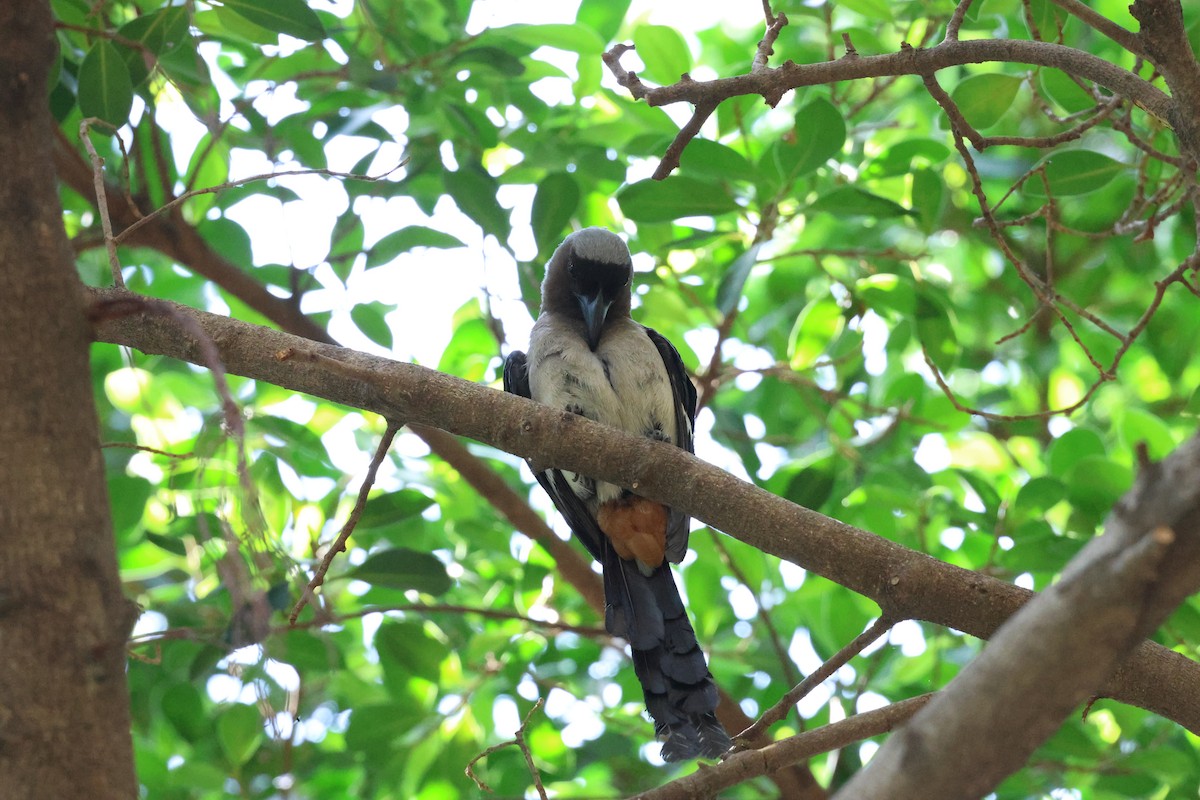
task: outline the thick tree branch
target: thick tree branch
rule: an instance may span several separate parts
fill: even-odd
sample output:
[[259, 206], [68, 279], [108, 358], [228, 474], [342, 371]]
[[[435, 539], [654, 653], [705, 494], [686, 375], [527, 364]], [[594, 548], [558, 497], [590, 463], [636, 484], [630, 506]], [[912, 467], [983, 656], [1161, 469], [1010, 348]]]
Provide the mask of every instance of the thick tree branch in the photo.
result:
[[1010, 620], [982, 652], [903, 729], [889, 739], [869, 763], [838, 793], [841, 797], [904, 799], [982, 796], [1023, 765], [1034, 750], [1059, 727], [1068, 714], [1096, 692], [1132, 646], [1154, 631], [1183, 600], [1200, 587], [1200, 439], [1197, 435], [1161, 463], [1145, 466], [1134, 486], [1109, 516], [1103, 536], [1094, 539], [1069, 563], [1059, 582], [1035, 598]]
[[[636, 489], [641, 495], [682, 508], [698, 519], [757, 548], [790, 561], [875, 600], [892, 619], [922, 619], [987, 639], [1032, 593], [983, 575], [958, 568], [800, 507], [738, 479], [674, 447], [618, 432], [605, 426], [425, 368], [309, 341], [284, 333], [180, 306], [180, 310], [195, 317], [219, 348], [228, 371], [373, 412], [458, 433], [518, 455]], [[1153, 643], [1142, 641], [1101, 693], [1153, 711], [1200, 733], [1200, 665]], [[95, 338], [198, 363], [201, 357], [198, 346], [166, 317], [134, 315], [110, 319], [100, 316]], [[310, 360], [287, 355], [311, 350], [346, 363], [348, 370], [329, 370]], [[91, 302], [126, 302], [127, 291], [88, 289]]]

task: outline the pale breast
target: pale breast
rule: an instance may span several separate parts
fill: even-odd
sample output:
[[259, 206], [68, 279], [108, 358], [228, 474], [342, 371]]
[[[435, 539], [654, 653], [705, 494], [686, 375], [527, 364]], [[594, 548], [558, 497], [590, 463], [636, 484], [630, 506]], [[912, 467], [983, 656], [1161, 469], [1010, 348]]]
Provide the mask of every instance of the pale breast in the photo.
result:
[[[567, 410], [635, 434], [672, 442], [676, 441], [674, 398], [665, 366], [660, 355], [642, 326], [628, 319], [609, 324], [595, 353], [589, 349], [574, 320], [551, 316], [539, 319], [532, 332], [529, 354], [531, 396], [536, 400], [550, 406]], [[594, 491], [600, 502], [620, 496], [620, 489], [607, 484], [597, 484]], [[576, 479], [571, 483], [581, 497], [591, 494], [591, 487]]]

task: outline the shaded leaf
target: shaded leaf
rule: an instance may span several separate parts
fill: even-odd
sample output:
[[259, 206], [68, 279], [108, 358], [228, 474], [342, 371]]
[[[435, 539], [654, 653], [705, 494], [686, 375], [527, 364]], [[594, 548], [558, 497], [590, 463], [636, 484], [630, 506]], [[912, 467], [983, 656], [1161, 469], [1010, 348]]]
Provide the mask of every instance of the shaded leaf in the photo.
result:
[[302, 0], [222, 0], [223, 6], [235, 12], [249, 21], [268, 30], [304, 40], [313, 41], [324, 38], [326, 34], [324, 27], [316, 13]]
[[664, 222], [690, 216], [714, 216], [736, 210], [739, 206], [731, 195], [721, 186], [686, 176], [674, 175], [661, 181], [645, 180], [628, 185], [618, 193], [617, 198], [623, 212], [631, 219], [641, 222]]
[[1021, 85], [1023, 78], [997, 73], [987, 73], [970, 76], [959, 82], [951, 94], [952, 99], [968, 122], [977, 129], [985, 129], [995, 125], [1011, 106]]
[[116, 127], [124, 125], [127, 121], [132, 107], [133, 89], [129, 70], [114, 45], [102, 37], [94, 43], [80, 65], [78, 79], [78, 96], [81, 113], [86, 117], [96, 117]]
[[[1105, 155], [1087, 150], [1066, 150], [1050, 155], [1043, 160], [1045, 175], [1051, 191], [1055, 196], [1073, 196], [1093, 192], [1103, 187], [1128, 169], [1125, 165]], [[1037, 175], [1029, 178], [1024, 185], [1025, 192], [1036, 197], [1045, 196], [1045, 188]]]
[[229, 764], [236, 767], [246, 763], [257, 750], [264, 736], [263, 722], [257, 707], [238, 703], [231, 706], [218, 717], [216, 725], [218, 742]]
[[549, 174], [538, 184], [531, 209], [531, 223], [538, 252], [547, 258], [559, 242], [563, 231], [569, 223], [579, 204], [581, 194], [577, 181], [570, 175], [562, 172]]
[[393, 525], [420, 514], [433, 505], [435, 501], [423, 493], [414, 489], [403, 489], [369, 497], [357, 527], [361, 529], [376, 528]]
[[348, 571], [344, 576], [379, 586], [404, 590], [414, 589], [432, 595], [441, 595], [453, 587], [453, 581], [448, 575], [442, 562], [433, 555], [405, 548], [393, 548], [373, 553], [360, 565]]

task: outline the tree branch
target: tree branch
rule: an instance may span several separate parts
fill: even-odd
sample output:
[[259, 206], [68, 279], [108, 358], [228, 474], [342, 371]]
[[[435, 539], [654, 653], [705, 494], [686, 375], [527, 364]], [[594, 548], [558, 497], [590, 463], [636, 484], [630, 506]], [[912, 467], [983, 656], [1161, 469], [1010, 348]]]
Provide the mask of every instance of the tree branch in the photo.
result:
[[863, 770], [844, 786], [837, 796], [867, 800], [878, 798], [977, 797], [988, 793], [1005, 777], [1019, 769], [1038, 746], [1052, 735], [1069, 713], [1094, 694], [1133, 645], [1154, 631], [1186, 597], [1200, 588], [1200, 439], [1198, 435], [1179, 447], [1163, 463], [1145, 465], [1134, 487], [1120, 500], [1106, 522], [1104, 534], [1092, 540], [1068, 565], [1059, 581], [1029, 603], [1008, 622], [985, 649], [903, 729], [891, 737]]
[[[1046, 42], [1005, 39], [958, 41], [956, 29], [951, 29], [946, 39], [932, 48], [920, 49], [906, 46], [896, 53], [864, 57], [850, 49], [843, 58], [801, 66], [789, 60], [775, 69], [757, 63], [750, 73], [707, 81], [695, 81], [689, 75], [669, 86], [648, 86], [620, 65], [620, 57], [633, 47], [619, 43], [603, 56], [604, 63], [635, 99], [644, 99], [651, 107], [683, 102], [693, 103], [697, 110], [715, 108], [722, 101], [737, 96], [758, 94], [774, 106], [784, 93], [800, 87], [869, 78], [910, 75], [926, 77], [948, 67], [990, 62], [1022, 63], [1059, 69], [1073, 76], [1090, 80], [1131, 101], [1161, 119], [1175, 121], [1177, 102], [1142, 78], [1107, 61], [1070, 47]], [[654, 177], [664, 177], [678, 164], [676, 153], [673, 159], [665, 157]], [[670, 147], [681, 151], [682, 130]], [[698, 130], [695, 115], [690, 125]]]
[[[1032, 593], [978, 573], [958, 568], [801, 507], [740, 480], [678, 448], [627, 434], [585, 419], [418, 366], [309, 341], [274, 330], [179, 306], [180, 311], [194, 317], [218, 346], [228, 371], [383, 415], [458, 433], [520, 456], [624, 486], [637, 486], [639, 494], [675, 507], [759, 549], [785, 559], [871, 598], [893, 619], [922, 619], [987, 639]], [[1200, 665], [1151, 642], [1142, 642], [1101, 692], [1109, 697], [1145, 708], [1200, 733]], [[199, 363], [200, 348], [175, 324], [163, 316], [131, 316], [101, 320], [95, 331], [96, 339]], [[287, 358], [295, 350], [311, 350], [354, 366], [355, 378], [305, 359]], [[117, 289], [85, 289], [91, 302], [118, 300], [129, 294]]]

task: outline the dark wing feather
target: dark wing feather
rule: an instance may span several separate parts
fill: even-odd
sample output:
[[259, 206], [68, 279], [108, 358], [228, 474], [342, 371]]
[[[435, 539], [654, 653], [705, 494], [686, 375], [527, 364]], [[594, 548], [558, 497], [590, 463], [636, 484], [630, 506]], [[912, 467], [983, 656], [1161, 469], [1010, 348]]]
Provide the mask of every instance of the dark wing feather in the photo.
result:
[[[676, 445], [694, 454], [694, 424], [697, 401], [697, 392], [684, 366], [677, 350], [666, 338], [651, 328], [644, 329], [661, 356], [671, 384], [674, 401], [676, 428]], [[667, 533], [666, 559], [677, 564], [686, 555], [690, 523], [689, 516], [670, 508]]]
[[[601, 542], [605, 538], [599, 529], [597, 523], [580, 498], [570, 488], [568, 480], [557, 468], [539, 472], [534, 470], [534, 476], [545, 491], [577, 537], [596, 561], [604, 561]], [[503, 374], [503, 383], [505, 391], [531, 400], [527, 359], [525, 352], [513, 350], [505, 360]]]

